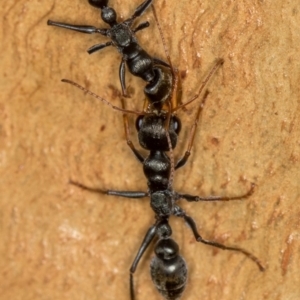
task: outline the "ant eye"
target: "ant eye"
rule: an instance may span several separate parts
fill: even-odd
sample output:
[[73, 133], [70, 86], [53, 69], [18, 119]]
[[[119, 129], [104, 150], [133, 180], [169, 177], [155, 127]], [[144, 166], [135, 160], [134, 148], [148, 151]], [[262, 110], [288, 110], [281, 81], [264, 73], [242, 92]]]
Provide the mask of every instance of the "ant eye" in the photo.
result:
[[173, 116], [173, 126], [174, 130], [178, 136], [179, 132], [180, 134], [181, 128], [181, 122], [179, 118], [175, 116]]
[[136, 129], [138, 132], [139, 132], [142, 126], [143, 121], [144, 117], [144, 115], [140, 115], [142, 116], [138, 116], [135, 123]]

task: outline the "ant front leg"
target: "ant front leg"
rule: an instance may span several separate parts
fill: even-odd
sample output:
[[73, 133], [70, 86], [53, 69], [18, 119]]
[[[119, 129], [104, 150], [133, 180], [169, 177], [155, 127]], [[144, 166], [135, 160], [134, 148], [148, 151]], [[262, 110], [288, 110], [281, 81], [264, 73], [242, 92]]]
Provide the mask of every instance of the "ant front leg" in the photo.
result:
[[149, 27], [150, 25], [151, 24], [147, 21], [146, 21], [142, 23], [137, 26], [133, 31], [135, 33], [139, 31]]
[[142, 15], [147, 8], [151, 5], [153, 0], [147, 0], [142, 3], [142, 4], [137, 7], [133, 15], [123, 23], [127, 23], [130, 26], [136, 18]]
[[112, 42], [107, 42], [105, 43], [97, 44], [90, 47], [87, 51], [90, 55], [91, 54], [100, 50], [104, 48], [112, 45]]
[[46, 25], [60, 27], [66, 29], [88, 34], [99, 33], [102, 35], [107, 36], [108, 29], [104, 29], [93, 27], [95, 26], [83, 25], [74, 25], [66, 23], [51, 21], [53, 20], [48, 20]]
[[[60, 22], [56, 22], [51, 20], [47, 20], [47, 25], [59, 27], [66, 29], [71, 30], [82, 33], [89, 34], [98, 33], [104, 36], [108, 36], [108, 29], [104, 29], [93, 27], [95, 26], [83, 25], [74, 25]], [[108, 42], [94, 45], [88, 49], [87, 53], [91, 54], [104, 48], [112, 45], [111, 41]]]
[[178, 206], [176, 206], [174, 215], [180, 217], [182, 217], [190, 227], [192, 231], [197, 242], [201, 242], [201, 243], [225, 250], [227, 250], [239, 252], [243, 254], [253, 261], [258, 267], [260, 271], [264, 271], [266, 269], [265, 268], [258, 258], [251, 253], [244, 249], [239, 247], [236, 247], [226, 246], [217, 242], [208, 240], [202, 238], [200, 234], [198, 233], [196, 224], [194, 220], [189, 216]]

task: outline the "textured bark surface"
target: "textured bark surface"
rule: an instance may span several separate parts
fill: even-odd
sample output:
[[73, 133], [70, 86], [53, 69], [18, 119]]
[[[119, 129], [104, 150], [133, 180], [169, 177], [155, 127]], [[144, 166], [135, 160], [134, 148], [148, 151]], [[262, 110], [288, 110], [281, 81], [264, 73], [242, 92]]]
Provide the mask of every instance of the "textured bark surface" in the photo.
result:
[[[93, 194], [70, 185], [69, 179], [102, 189], [147, 190], [141, 164], [136, 161], [125, 142], [121, 114], [69, 85], [60, 82], [60, 78], [68, 78], [84, 85], [115, 104], [120, 105], [118, 72], [120, 56], [114, 48], [106, 49], [90, 56], [85, 52], [89, 47], [106, 39], [99, 36], [82, 34], [46, 26], [47, 19], [72, 23], [104, 26], [97, 11], [84, 0], [44, 1], [4, 1], [1, 8], [0, 133], [0, 265], [1, 299], [28, 300], [43, 299], [88, 300], [129, 299], [128, 271], [146, 231], [154, 221], [148, 200], [123, 199]], [[176, 173], [174, 186], [177, 191], [202, 195], [238, 195], [246, 192], [253, 181], [257, 185], [255, 193], [246, 201], [223, 203], [182, 203], [182, 207], [194, 218], [203, 237], [229, 245], [237, 245], [254, 253], [267, 265], [266, 271], [261, 273], [254, 263], [240, 254], [220, 250], [196, 243], [189, 228], [180, 220], [172, 218], [173, 234], [189, 267], [189, 282], [182, 299], [221, 300], [246, 299], [297, 300], [300, 294], [300, 250], [299, 243], [300, 198], [299, 185], [300, 173], [299, 82], [300, 8], [299, 1], [270, 0], [250, 1], [219, 0], [161, 1], [154, 1], [174, 65], [186, 73], [183, 83], [183, 102], [192, 97], [217, 58], [224, 58], [225, 62], [208, 86], [211, 92], [204, 109], [191, 157], [187, 165]], [[149, 272], [151, 248], [142, 260], [135, 275], [137, 299], [161, 299], [151, 283]], [[151, 21], [151, 27], [137, 34], [141, 44], [149, 53], [164, 59], [164, 50], [150, 9], [141, 19]], [[144, 82], [126, 73], [131, 99], [127, 99], [127, 108], [142, 110]], [[179, 114], [184, 126], [174, 156], [179, 157], [184, 151], [197, 104]], [[142, 0], [112, 0], [109, 4], [115, 8], [120, 18], [127, 18]], [[136, 132], [131, 130], [136, 145]]]

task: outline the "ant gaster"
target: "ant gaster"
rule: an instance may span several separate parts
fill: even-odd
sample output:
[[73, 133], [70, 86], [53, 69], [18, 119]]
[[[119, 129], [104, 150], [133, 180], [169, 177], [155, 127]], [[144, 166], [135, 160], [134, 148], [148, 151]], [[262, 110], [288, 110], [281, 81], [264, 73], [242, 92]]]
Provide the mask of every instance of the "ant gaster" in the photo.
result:
[[[123, 95], [127, 95], [126, 91], [125, 76], [125, 61], [130, 73], [141, 78], [148, 83], [144, 90], [147, 97], [150, 98], [150, 102], [163, 102], [170, 97], [169, 90], [165, 88], [170, 80], [172, 80], [168, 64], [160, 59], [150, 56], [138, 43], [135, 33], [149, 26], [149, 22], [144, 22], [140, 24], [135, 28], [131, 28], [136, 18], [140, 17], [151, 4], [153, 0], [147, 0], [137, 7], [135, 11], [131, 17], [120, 23], [117, 22], [117, 15], [115, 10], [108, 6], [108, 0], [88, 0], [89, 4], [101, 10], [101, 17], [104, 22], [108, 24], [111, 28], [106, 29], [85, 25], [74, 25], [48, 20], [47, 24], [88, 34], [97, 33], [109, 37], [111, 41], [94, 45], [87, 50], [89, 54], [96, 52], [108, 46], [114, 46], [122, 55], [122, 60], [119, 69], [119, 74]], [[158, 66], [164, 67], [163, 70]]]

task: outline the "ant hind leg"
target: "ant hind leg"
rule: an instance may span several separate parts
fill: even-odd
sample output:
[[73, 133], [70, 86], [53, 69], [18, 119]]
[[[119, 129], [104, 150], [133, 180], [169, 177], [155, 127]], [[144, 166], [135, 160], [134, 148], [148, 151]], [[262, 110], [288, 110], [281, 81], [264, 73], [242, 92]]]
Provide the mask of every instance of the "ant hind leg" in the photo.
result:
[[156, 234], [157, 228], [159, 227], [160, 223], [160, 221], [158, 221], [158, 222], [149, 228], [147, 232], [135, 258], [131, 266], [130, 271], [130, 298], [131, 300], [135, 300], [134, 285], [134, 278], [133, 276], [135, 272], [139, 262], [143, 255], [146, 250], [152, 241]]
[[258, 267], [260, 271], [264, 271], [266, 269], [265, 268], [258, 258], [251, 253], [244, 249], [239, 247], [226, 246], [222, 244], [217, 242], [204, 239], [201, 236], [198, 232], [196, 224], [192, 217], [188, 216], [179, 206], [176, 206], [174, 215], [180, 217], [182, 217], [190, 227], [192, 231], [197, 242], [201, 242], [201, 243], [225, 250], [227, 250], [239, 252], [243, 254], [253, 261]]

